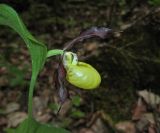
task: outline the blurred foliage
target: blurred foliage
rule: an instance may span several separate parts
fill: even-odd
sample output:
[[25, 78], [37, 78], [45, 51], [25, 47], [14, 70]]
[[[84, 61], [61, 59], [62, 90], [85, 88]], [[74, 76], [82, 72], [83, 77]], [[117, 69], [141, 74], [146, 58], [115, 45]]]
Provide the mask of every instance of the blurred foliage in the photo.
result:
[[160, 6], [160, 0], [149, 0], [149, 2], [148, 0], [149, 4], [156, 6]]
[[[44, 41], [47, 41], [49, 48], [58, 47], [62, 48], [65, 43], [73, 38], [86, 28], [93, 26], [102, 26], [111, 28], [118, 31], [123, 31], [120, 35], [120, 37], [114, 38], [109, 42], [105, 41], [99, 42], [105, 45], [96, 49], [94, 56], [87, 58], [87, 62], [94, 65], [101, 73], [103, 79], [100, 88], [92, 92], [85, 92], [86, 95], [85, 100], [85, 108], [81, 108], [80, 99], [76, 97], [72, 99], [73, 110], [70, 110], [70, 115], [74, 113], [76, 117], [83, 116], [83, 112], [90, 111], [93, 105], [95, 110], [99, 109], [103, 109], [112, 116], [116, 121], [130, 116], [130, 108], [135, 97], [135, 93], [137, 89], [151, 89], [159, 93], [160, 83], [159, 85], [160, 73], [160, 41], [159, 37], [160, 33], [159, 17], [158, 13], [154, 13], [144, 16], [145, 12], [150, 12], [150, 6], [153, 9], [159, 6], [159, 0], [115, 0], [111, 1], [107, 0], [94, 0], [92, 1], [82, 0], [28, 0], [24, 1], [20, 0], [16, 1], [10, 0], [2, 0], [2, 2], [8, 3], [14, 7], [20, 12], [23, 19], [31, 31]], [[58, 110], [59, 106], [52, 104], [48, 106], [56, 113]], [[14, 32], [5, 38], [10, 38], [9, 41], [14, 38]], [[1, 29], [0, 36], [4, 37], [5, 32]], [[128, 28], [123, 29], [126, 25]], [[87, 51], [84, 55], [88, 55]], [[66, 121], [71, 121], [67, 119]]]
[[80, 106], [81, 102], [81, 100], [80, 96], [76, 96], [72, 97], [72, 104], [77, 107]]
[[76, 118], [76, 119], [85, 117], [85, 113], [79, 110], [73, 109], [72, 110], [72, 111], [70, 115], [72, 118]]
[[57, 103], [50, 103], [48, 106], [55, 114], [59, 111], [60, 105]]
[[76, 95], [78, 96], [73, 96], [72, 99], [72, 104], [73, 106], [69, 115], [71, 117], [76, 119], [85, 117], [85, 114], [81, 109], [80, 107], [82, 103], [81, 99], [82, 100], [80, 96]]
[[23, 86], [27, 84], [29, 83], [25, 80], [25, 78], [27, 71], [28, 67], [26, 66], [25, 68], [21, 69], [20, 69], [16, 66], [13, 65], [6, 61], [8, 60], [4, 59], [4, 57], [0, 56], [0, 60], [1, 62], [0, 67], [5, 67], [7, 71], [7, 74], [6, 74], [2, 77], [7, 79], [10, 86], [12, 87], [19, 86]]
[[[60, 105], [57, 103], [50, 103], [48, 107], [52, 110], [54, 114], [56, 114], [58, 120], [59, 120], [58, 124], [56, 123], [54, 123], [60, 126], [60, 127], [64, 127], [66, 128], [70, 126], [72, 126], [72, 125], [75, 119], [76, 120], [81, 118], [85, 118], [86, 117], [86, 113], [82, 111], [82, 101], [81, 97], [77, 95], [78, 96], [74, 96], [72, 97], [70, 102], [72, 103], [68, 104], [68, 106], [72, 105], [71, 106], [67, 112], [67, 114], [64, 119], [63, 116], [61, 119], [61, 112], [60, 114], [62, 107], [63, 109], [63, 104], [61, 109], [60, 110]], [[57, 114], [59, 110], [60, 116], [60, 118]]]

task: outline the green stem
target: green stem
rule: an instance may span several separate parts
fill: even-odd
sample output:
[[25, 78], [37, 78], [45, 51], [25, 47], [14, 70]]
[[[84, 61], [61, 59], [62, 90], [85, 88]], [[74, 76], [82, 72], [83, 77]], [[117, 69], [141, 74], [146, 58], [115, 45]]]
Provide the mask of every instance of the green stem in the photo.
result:
[[58, 55], [62, 55], [64, 52], [64, 50], [56, 49], [52, 50], [49, 50], [47, 53], [47, 58], [53, 56]]
[[32, 74], [30, 85], [29, 89], [29, 93], [28, 104], [28, 112], [29, 118], [33, 118], [32, 110], [33, 106], [33, 97], [34, 87], [36, 82], [37, 76], [37, 74]]
[[[35, 73], [32, 73], [31, 81], [30, 84], [29, 91], [28, 106], [28, 111], [29, 119], [32, 119], [33, 117], [32, 111], [33, 109], [33, 97], [34, 87], [36, 82], [37, 76], [39, 74]], [[46, 57], [49, 57], [57, 55], [61, 55], [65, 52], [64, 51], [59, 49], [55, 49], [53, 50], [49, 50]]]
[[[34, 87], [36, 82], [37, 76], [39, 74], [33, 73], [32, 74], [30, 85], [29, 90], [28, 107], [28, 110], [29, 118], [33, 118], [32, 109], [33, 111], [32, 107], [33, 109], [33, 97]], [[57, 55], [61, 55], [65, 52], [64, 51], [59, 49], [55, 49], [53, 50], [49, 50], [47, 54], [47, 57], [49, 57]]]

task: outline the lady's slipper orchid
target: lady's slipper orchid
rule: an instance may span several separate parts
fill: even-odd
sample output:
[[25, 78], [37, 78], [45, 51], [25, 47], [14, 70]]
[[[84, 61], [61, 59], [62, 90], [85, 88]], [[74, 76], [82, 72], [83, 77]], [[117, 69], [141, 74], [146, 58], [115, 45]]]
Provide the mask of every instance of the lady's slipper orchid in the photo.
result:
[[63, 58], [63, 63], [66, 70], [66, 78], [68, 82], [77, 87], [84, 89], [94, 89], [98, 87], [101, 81], [101, 79], [100, 75], [95, 68], [94, 68], [90, 65], [86, 63], [82, 62], [79, 62], [76, 54], [71, 52], [65, 52]]
[[63, 50], [63, 54], [60, 59], [55, 72], [55, 86], [57, 89], [61, 104], [63, 104], [68, 97], [69, 97], [68, 92], [65, 86], [65, 80], [66, 78], [68, 82], [77, 87], [88, 90], [94, 89], [98, 87], [101, 81], [101, 79], [100, 75], [95, 68], [88, 64], [83, 62], [79, 62], [76, 54], [71, 52], [67, 52], [68, 50], [72, 48], [73, 45], [79, 42], [82, 42], [83, 40], [91, 38], [96, 37], [103, 39], [110, 37], [111, 34], [112, 36], [112, 31], [111, 29], [102, 27], [103, 28], [92, 27], [92, 28], [87, 30], [83, 32], [77, 37], [68, 43], [66, 45]]

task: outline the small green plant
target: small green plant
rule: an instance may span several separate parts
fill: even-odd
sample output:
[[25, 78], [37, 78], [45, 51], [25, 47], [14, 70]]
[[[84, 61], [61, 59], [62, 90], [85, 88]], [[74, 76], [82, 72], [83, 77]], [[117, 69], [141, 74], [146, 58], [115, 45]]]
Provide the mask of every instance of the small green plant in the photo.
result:
[[[70, 97], [71, 101], [70, 99], [69, 108], [67, 111], [67, 113], [65, 118], [61, 117], [61, 114], [60, 117], [58, 116], [57, 115], [58, 121], [56, 124], [60, 125], [62, 127], [67, 127], [73, 124], [75, 120], [82, 118], [85, 118], [86, 114], [81, 110], [82, 100], [80, 96], [77, 95], [75, 96]], [[53, 112], [55, 114], [57, 114], [61, 105], [57, 103], [51, 103], [50, 102], [49, 107]]]
[[160, 6], [160, 0], [150, 0], [147, 2], [151, 5], [156, 6]]
[[[69, 133], [69, 131], [65, 130], [66, 129], [56, 127], [46, 124], [42, 124], [36, 121], [33, 116], [32, 111], [33, 93], [35, 84], [39, 73], [43, 67], [45, 62], [47, 58], [52, 56], [61, 55], [60, 61], [59, 61], [56, 73], [56, 80], [57, 78], [56, 86], [59, 90], [59, 96], [62, 104], [66, 99], [67, 97], [67, 91], [65, 87], [64, 80], [66, 79], [72, 84], [81, 88], [88, 89], [93, 89], [97, 87], [100, 83], [100, 76], [99, 74], [93, 67], [86, 63], [78, 62], [78, 58], [77, 58], [76, 54], [75, 54], [71, 52], [65, 52], [68, 50], [76, 43], [92, 37], [99, 37], [103, 39], [107, 37], [108, 37], [109, 33], [111, 33], [111, 30], [107, 28], [97, 28], [95, 27], [88, 30], [84, 32], [70, 42], [66, 46], [63, 50], [59, 49], [48, 50], [46, 46], [46, 45], [35, 39], [35, 37], [29, 32], [24, 24], [14, 9], [4, 4], [0, 4], [0, 25], [5, 25], [11, 28], [19, 34], [26, 44], [29, 50], [30, 56], [31, 54], [32, 68], [32, 74], [29, 88], [28, 105], [28, 118], [20, 124], [18, 128], [16, 129], [10, 129], [6, 132], [11, 133], [65, 133]], [[94, 85], [92, 86], [91, 82], [94, 82]]]
[[85, 113], [80, 110], [79, 108], [81, 104], [81, 100], [80, 96], [74, 96], [72, 99], [72, 105], [73, 105], [72, 109], [70, 113], [70, 116], [74, 118], [81, 118], [85, 117]]

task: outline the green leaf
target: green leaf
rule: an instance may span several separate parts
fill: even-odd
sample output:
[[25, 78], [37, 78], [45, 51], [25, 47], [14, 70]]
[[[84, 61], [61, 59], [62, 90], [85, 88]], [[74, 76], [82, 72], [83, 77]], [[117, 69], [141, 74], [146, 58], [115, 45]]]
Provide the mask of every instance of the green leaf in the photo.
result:
[[160, 0], [150, 0], [147, 2], [151, 5], [156, 6], [160, 6]]
[[[24, 120], [18, 128], [16, 129], [9, 128], [5, 130], [6, 132], [7, 133], [70, 133], [70, 132], [62, 128], [56, 127], [54, 127], [50, 125], [46, 124], [42, 124], [38, 122], [33, 119], [29, 119], [29, 118], [25, 120]], [[26, 128], [30, 125], [29, 124], [31, 125], [30, 128]]]
[[70, 115], [72, 116], [70, 117], [77, 118], [81, 118], [85, 117], [85, 113], [77, 109], [73, 109]]
[[6, 131], [4, 132], [9, 133], [16, 133], [16, 130], [12, 128], [8, 128], [4, 130]]
[[27, 46], [29, 49], [31, 55], [32, 61], [32, 70], [34, 74], [38, 74], [41, 68], [43, 67], [45, 60], [47, 52], [47, 50], [46, 46], [42, 43], [36, 40], [27, 29], [18, 15], [15, 10], [8, 6], [4, 4], [0, 4], [0, 23], [1, 25], [5, 25], [10, 27], [16, 31], [23, 39], [27, 45]]
[[80, 96], [73, 96], [72, 99], [72, 104], [78, 107], [78, 105], [79, 107], [81, 103], [81, 99]]
[[50, 57], [56, 55], [60, 54], [58, 55], [63, 55], [64, 51], [64, 50], [55, 49], [53, 50], [49, 50], [47, 53], [47, 57]]
[[[32, 65], [32, 75], [29, 90], [29, 102], [28, 104], [29, 108], [28, 113], [29, 111], [29, 116], [16, 130], [10, 129], [6, 132], [15, 133], [70, 133], [64, 129], [60, 128], [57, 128], [50, 125], [44, 124], [42, 124], [34, 120], [32, 114], [32, 108], [33, 94], [34, 88], [36, 81], [38, 75], [40, 71], [43, 67], [47, 56], [47, 48], [44, 44], [36, 40], [30, 33], [27, 29], [18, 15], [14, 9], [4, 4], [0, 4], [0, 25], [4, 25], [8, 26], [17, 32], [22, 38], [26, 44], [28, 48], [31, 55]], [[51, 56], [64, 53], [60, 50], [50, 50], [52, 51], [48, 53], [49, 56]]]
[[[70, 133], [70, 132], [62, 128], [54, 127], [50, 125], [46, 124], [42, 124], [38, 122], [33, 119], [28, 119], [30, 118], [26, 119], [27, 120], [23, 121], [21, 125], [17, 128], [15, 133]], [[29, 126], [31, 128], [26, 128]]]
[[31, 55], [32, 65], [32, 76], [29, 91], [29, 116], [32, 117], [32, 102], [33, 92], [35, 84], [37, 77], [37, 76], [39, 72], [43, 66], [45, 62], [47, 53], [47, 49], [45, 45], [42, 43], [36, 40], [27, 29], [18, 15], [14, 9], [4, 4], [0, 4], [0, 25], [4, 25], [8, 26], [16, 31], [22, 38], [27, 45], [28, 48]]
[[51, 103], [47, 106], [53, 111], [55, 112], [53, 113], [58, 113], [59, 109], [61, 105], [57, 103]]

